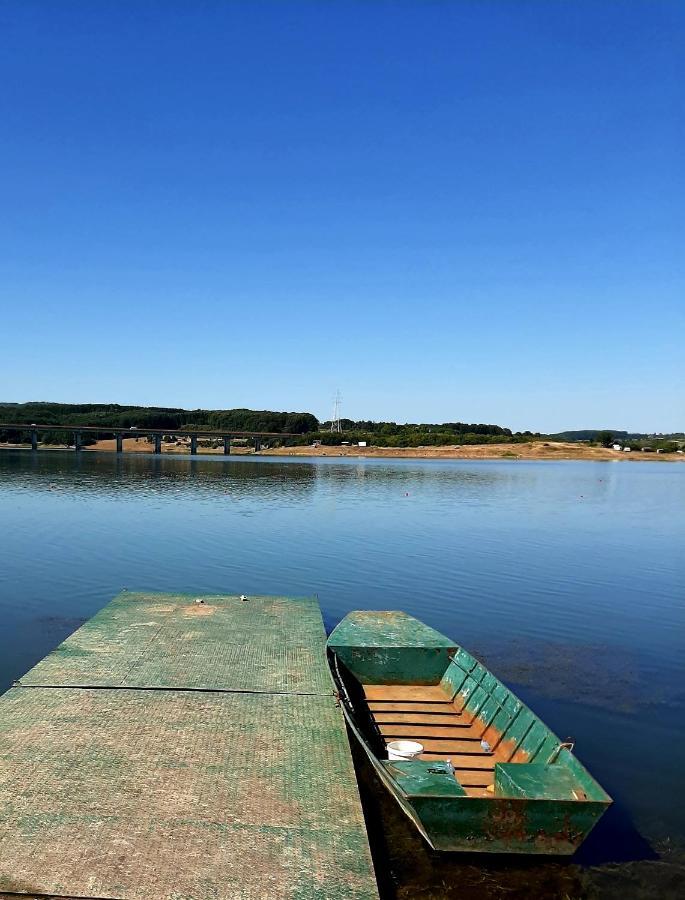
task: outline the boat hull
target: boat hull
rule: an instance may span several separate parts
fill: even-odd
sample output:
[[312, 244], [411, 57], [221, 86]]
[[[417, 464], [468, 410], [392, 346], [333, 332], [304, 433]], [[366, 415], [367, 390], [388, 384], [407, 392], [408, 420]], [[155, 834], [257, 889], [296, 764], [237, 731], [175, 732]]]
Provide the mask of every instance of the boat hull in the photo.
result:
[[[514, 693], [462, 647], [415, 619], [397, 611], [357, 611], [347, 615], [328, 638], [329, 659], [348, 725], [382, 782], [426, 840], [435, 850], [448, 851], [562, 855], [574, 853], [613, 801], [573, 754], [573, 741], [561, 741]], [[416, 759], [388, 760], [388, 745], [397, 739], [421, 743], [422, 751]]]

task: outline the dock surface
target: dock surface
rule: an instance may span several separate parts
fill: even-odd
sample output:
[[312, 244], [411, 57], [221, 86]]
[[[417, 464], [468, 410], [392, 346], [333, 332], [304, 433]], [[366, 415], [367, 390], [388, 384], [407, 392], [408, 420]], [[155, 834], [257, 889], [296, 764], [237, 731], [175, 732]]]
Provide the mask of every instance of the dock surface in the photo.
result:
[[0, 697], [0, 893], [119, 900], [303, 900], [325, 898], [376, 900], [378, 896], [348, 740], [327, 667], [324, 630], [318, 603], [314, 598], [161, 595], [122, 593]]

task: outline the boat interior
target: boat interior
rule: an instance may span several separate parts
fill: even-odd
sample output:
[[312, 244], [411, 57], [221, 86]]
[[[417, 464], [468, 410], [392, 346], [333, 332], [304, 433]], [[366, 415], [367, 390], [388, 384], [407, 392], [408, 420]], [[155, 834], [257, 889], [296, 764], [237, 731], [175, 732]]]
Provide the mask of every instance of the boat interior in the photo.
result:
[[420, 743], [425, 750], [419, 758], [428, 761], [450, 761], [455, 777], [468, 797], [495, 798], [495, 767], [497, 763], [551, 762], [566, 746], [532, 712], [491, 673], [463, 649], [459, 647], [437, 684], [385, 684], [359, 683], [356, 690], [358, 711], [362, 706], [361, 724], [380, 758], [387, 756], [387, 744], [392, 741], [407, 740]]

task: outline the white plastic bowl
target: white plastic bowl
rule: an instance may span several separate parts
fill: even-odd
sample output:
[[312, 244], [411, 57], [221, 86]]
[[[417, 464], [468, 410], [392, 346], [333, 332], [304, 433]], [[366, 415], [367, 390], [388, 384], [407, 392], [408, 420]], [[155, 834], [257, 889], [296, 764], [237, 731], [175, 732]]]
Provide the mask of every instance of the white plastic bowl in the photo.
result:
[[423, 753], [424, 749], [423, 745], [417, 742], [405, 740], [398, 740], [387, 743], [388, 760], [408, 760], [416, 757]]

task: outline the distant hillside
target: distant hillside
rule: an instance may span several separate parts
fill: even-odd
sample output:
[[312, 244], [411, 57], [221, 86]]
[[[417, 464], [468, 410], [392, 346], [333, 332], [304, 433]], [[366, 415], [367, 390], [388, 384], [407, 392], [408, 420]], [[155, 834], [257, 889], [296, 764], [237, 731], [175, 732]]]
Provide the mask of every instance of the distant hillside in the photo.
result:
[[648, 436], [635, 433], [629, 433], [625, 430], [613, 429], [609, 428], [607, 429], [590, 429], [565, 431], [548, 435], [548, 437], [554, 440], [574, 442], [575, 441], [595, 441], [598, 435], [604, 432], [609, 432], [616, 438], [636, 438]]
[[[332, 431], [330, 422], [321, 422], [311, 413], [243, 409], [245, 408], [218, 410], [131, 406], [112, 404], [66, 404], [43, 402], [0, 403], [0, 441], [28, 441], [28, 434], [15, 429], [2, 428], [5, 423], [101, 426], [104, 433], [135, 426], [140, 429], [203, 429], [230, 432], [244, 431], [288, 433], [296, 436], [285, 440], [290, 444], [303, 444], [318, 440], [325, 444], [339, 445], [366, 442], [368, 446], [405, 447], [523, 443], [533, 440], [586, 441], [607, 444], [614, 440], [622, 442], [647, 442], [655, 447], [664, 446], [667, 440], [683, 440], [683, 435], [650, 435], [615, 429], [595, 429], [573, 430], [547, 435], [527, 431], [514, 433], [509, 428], [492, 424], [452, 422], [438, 423], [402, 423], [378, 421], [341, 419], [342, 432]], [[40, 436], [45, 443], [61, 443], [64, 439], [64, 432], [47, 432]]]
[[618, 441], [660, 439], [681, 439], [684, 437], [683, 433], [654, 434], [633, 432], [628, 432], [624, 430], [614, 429], [609, 428], [607, 429], [591, 429], [566, 431], [548, 435], [550, 439], [554, 440], [574, 442], [575, 441], [594, 441], [598, 440], [598, 436], [609, 434]]
[[[400, 424], [393, 422], [384, 422], [341, 420], [342, 432], [332, 431], [330, 422], [320, 423], [312, 413], [261, 411], [243, 409], [215, 410], [128, 406], [113, 404], [63, 404], [43, 402], [0, 404], [0, 440], [13, 441], [27, 440], [27, 434], [2, 427], [2, 423], [77, 425], [101, 426], [104, 432], [109, 429], [152, 428], [173, 430], [198, 428], [222, 431], [257, 431], [284, 432], [299, 436], [288, 439], [288, 443], [310, 443], [315, 439], [325, 444], [353, 443], [363, 441], [375, 446], [409, 446], [524, 442], [534, 436], [529, 432], [513, 435], [510, 429], [497, 425], [453, 422], [445, 423]], [[50, 432], [40, 435], [45, 443], [61, 443], [64, 439], [64, 432]]]
[[289, 432], [299, 434], [315, 431], [320, 427], [317, 419], [312, 413], [264, 411], [241, 409], [214, 410], [127, 406], [112, 404], [65, 404], [41, 402], [33, 402], [21, 404], [0, 404], [0, 429], [3, 423], [67, 424], [97, 426], [126, 429], [130, 427], [168, 429], [194, 427], [220, 430]]

